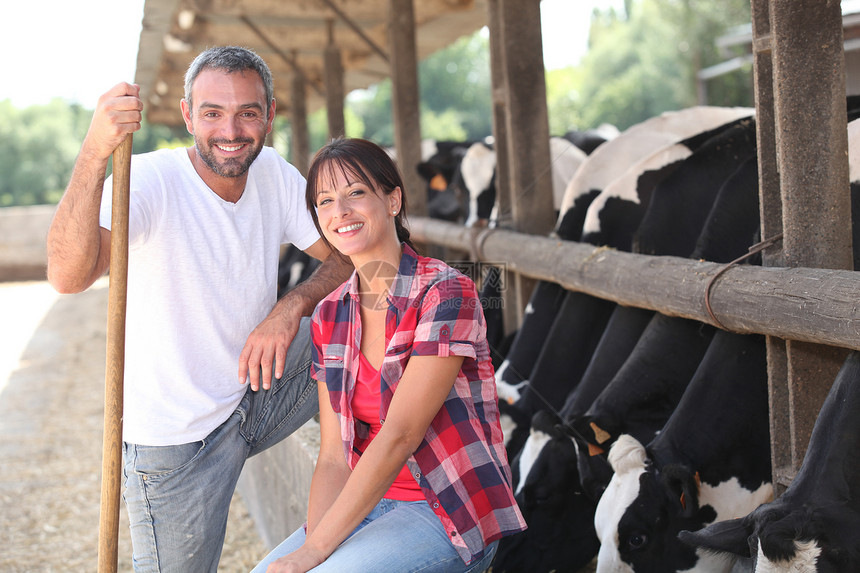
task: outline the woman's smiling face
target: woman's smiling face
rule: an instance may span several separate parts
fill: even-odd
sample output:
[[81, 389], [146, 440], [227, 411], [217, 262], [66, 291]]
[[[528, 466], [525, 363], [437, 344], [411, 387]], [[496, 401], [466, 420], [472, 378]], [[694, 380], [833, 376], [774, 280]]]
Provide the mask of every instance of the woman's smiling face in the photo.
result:
[[400, 209], [400, 189], [396, 188], [393, 192], [387, 195], [365, 183], [362, 179], [338, 165], [330, 165], [325, 167], [319, 181], [316, 199], [317, 216], [322, 230], [326, 238], [339, 252], [349, 257], [359, 256], [363, 259], [376, 258], [381, 259], [392, 244], [399, 248], [394, 222], [394, 216]]

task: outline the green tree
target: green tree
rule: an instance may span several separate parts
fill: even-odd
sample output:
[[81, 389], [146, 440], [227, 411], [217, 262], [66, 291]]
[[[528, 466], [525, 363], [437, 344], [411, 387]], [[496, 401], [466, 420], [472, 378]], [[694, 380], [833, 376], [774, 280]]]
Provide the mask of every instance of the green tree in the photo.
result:
[[[432, 55], [419, 64], [419, 80], [422, 111], [422, 136], [435, 139], [479, 139], [492, 134], [491, 82], [489, 52], [489, 39], [485, 30], [480, 30], [474, 34], [461, 38], [448, 47]], [[441, 123], [434, 126], [428, 124], [432, 121]]]
[[[69, 180], [79, 148], [91, 121], [92, 111], [57, 98], [47, 104], [30, 106], [22, 109], [17, 108], [8, 100], [0, 101], [0, 136], [4, 142], [4, 153], [0, 155], [0, 207], [51, 204], [59, 200]], [[134, 134], [134, 152], [139, 153], [170, 145], [175, 141], [190, 140], [185, 130], [166, 127], [149, 125], [144, 121], [142, 129]]]
[[580, 68], [570, 67], [562, 69], [547, 71], [546, 76], [547, 109], [550, 134], [559, 136], [573, 129], [577, 129], [583, 124], [582, 113], [583, 104], [581, 94], [582, 74]]
[[[421, 104], [421, 122], [422, 136], [426, 138], [459, 140], [482, 138], [492, 133], [491, 90], [488, 37], [485, 32], [479, 31], [458, 41], [427, 58], [419, 64], [419, 88]], [[390, 80], [385, 80], [365, 90], [356, 90], [347, 97], [347, 106], [362, 122], [364, 131], [355, 135], [366, 137], [384, 145], [393, 145], [394, 137], [391, 112], [392, 90]]]
[[[727, 58], [716, 49], [716, 39], [735, 26], [749, 22], [749, 4], [743, 0], [728, 0], [717, 3], [710, 0], [629, 0], [625, 15], [611, 11], [594, 11], [590, 32], [590, 49], [582, 61], [583, 82], [581, 91], [583, 127], [593, 127], [603, 122], [610, 122], [622, 129], [665, 111], [697, 104], [696, 72]], [[751, 75], [743, 70], [711, 81], [709, 85], [710, 103], [714, 105], [752, 105]]]
[[72, 107], [61, 100], [55, 99], [49, 103], [20, 110], [14, 107], [8, 99], [0, 103], [0, 136], [4, 142], [5, 151], [0, 157], [0, 206], [45, 204], [56, 202], [61, 194], [69, 177], [78, 149], [81, 126], [89, 121], [86, 112], [77, 107]]

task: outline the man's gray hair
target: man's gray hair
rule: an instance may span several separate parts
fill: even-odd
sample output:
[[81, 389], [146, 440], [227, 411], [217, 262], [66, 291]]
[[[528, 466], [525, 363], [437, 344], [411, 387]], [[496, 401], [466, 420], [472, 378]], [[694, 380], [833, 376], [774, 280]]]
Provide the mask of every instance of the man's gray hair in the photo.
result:
[[257, 73], [262, 79], [266, 94], [266, 112], [270, 106], [274, 96], [272, 75], [268, 66], [261, 57], [254, 52], [246, 48], [234, 46], [223, 46], [210, 48], [200, 53], [190, 65], [185, 75], [184, 96], [190, 110], [193, 110], [192, 97], [191, 93], [193, 83], [202, 71], [209, 69], [221, 70], [227, 73], [241, 72], [251, 70]]

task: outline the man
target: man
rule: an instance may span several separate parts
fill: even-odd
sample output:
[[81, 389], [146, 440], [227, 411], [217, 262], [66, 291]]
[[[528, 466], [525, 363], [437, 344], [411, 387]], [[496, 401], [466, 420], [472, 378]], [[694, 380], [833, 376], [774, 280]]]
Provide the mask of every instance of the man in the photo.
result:
[[[188, 68], [181, 111], [195, 144], [188, 149], [163, 150], [133, 157], [131, 177], [123, 445], [126, 505], [130, 517], [135, 571], [216, 571], [224, 537], [229, 504], [245, 459], [281, 440], [317, 412], [317, 391], [309, 376], [310, 338], [307, 318], [318, 301], [346, 279], [351, 271], [334, 257], [319, 236], [304, 203], [305, 180], [271, 148], [262, 146], [274, 120], [275, 104], [270, 70], [256, 54], [242, 48], [220, 47], [202, 52]], [[142, 106], [138, 86], [120, 83], [100, 98], [65, 194], [59, 204], [48, 235], [48, 279], [62, 293], [82, 292], [109, 268], [110, 259], [111, 183], [104, 180], [108, 159], [126, 135], [140, 128]], [[279, 246], [288, 241], [323, 262], [315, 275], [275, 303]]]

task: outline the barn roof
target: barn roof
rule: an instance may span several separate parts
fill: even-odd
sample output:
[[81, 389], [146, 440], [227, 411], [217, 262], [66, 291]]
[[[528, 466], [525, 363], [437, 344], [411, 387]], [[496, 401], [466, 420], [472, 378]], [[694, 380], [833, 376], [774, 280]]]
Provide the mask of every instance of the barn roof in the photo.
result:
[[[752, 24], [745, 24], [734, 28], [716, 40], [717, 46], [727, 60], [701, 70], [697, 74], [700, 80], [708, 80], [717, 76], [734, 71], [745, 65], [751, 64], [753, 60], [753, 35]], [[843, 0], [841, 6], [842, 12], [844, 48], [846, 60], [847, 87], [848, 93], [860, 93], [860, 0]], [[743, 54], [738, 56], [733, 53], [736, 48], [740, 48]]]
[[[325, 105], [323, 86], [323, 57], [330, 35], [342, 52], [345, 93], [375, 84], [389, 76], [387, 39], [389, 0], [146, 0], [139, 44], [135, 82], [141, 86], [142, 96], [147, 105], [147, 120], [153, 124], [182, 125], [178, 102], [182, 96], [183, 76], [192, 59], [203, 49], [216, 45], [240, 45], [252, 49], [262, 56], [272, 69], [279, 112], [288, 111], [290, 105], [289, 88], [293, 76], [298, 73], [305, 76], [307, 83], [307, 108], [309, 112]], [[423, 0], [415, 2], [416, 48], [419, 60], [484, 26], [487, 18], [487, 0]]]

